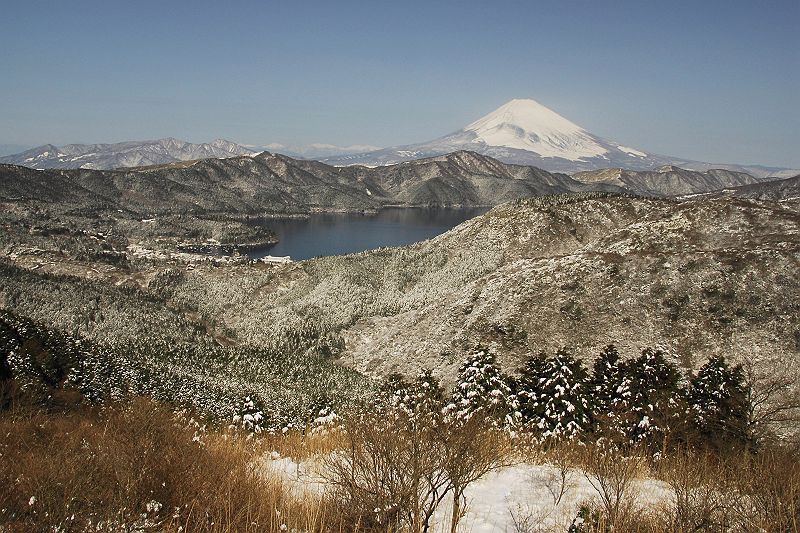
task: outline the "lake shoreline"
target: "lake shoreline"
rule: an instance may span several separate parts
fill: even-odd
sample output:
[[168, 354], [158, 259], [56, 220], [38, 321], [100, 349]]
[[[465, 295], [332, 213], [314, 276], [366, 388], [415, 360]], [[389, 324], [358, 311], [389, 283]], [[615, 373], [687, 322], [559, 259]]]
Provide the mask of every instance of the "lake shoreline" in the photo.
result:
[[362, 210], [356, 211], [326, 210], [313, 212], [303, 217], [274, 218], [265, 222], [276, 235], [278, 242], [255, 248], [243, 253], [249, 260], [257, 260], [266, 256], [287, 256], [297, 261], [323, 256], [345, 255], [378, 248], [404, 246], [429, 239], [447, 231], [467, 220], [485, 213], [494, 206], [469, 206], [465, 207], [441, 206], [383, 206], [374, 212]]

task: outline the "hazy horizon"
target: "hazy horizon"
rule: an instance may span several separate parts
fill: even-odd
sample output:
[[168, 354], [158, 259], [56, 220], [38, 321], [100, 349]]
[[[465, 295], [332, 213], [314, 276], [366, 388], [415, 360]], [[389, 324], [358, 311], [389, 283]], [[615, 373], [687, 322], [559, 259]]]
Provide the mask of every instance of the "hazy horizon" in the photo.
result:
[[794, 1], [734, 5], [726, 2], [647, 4], [624, 2], [606, 6], [580, 2], [540, 11], [525, 2], [496, 5], [467, 2], [376, 4], [348, 2], [294, 6], [239, 2], [224, 10], [209, 2], [115, 5], [90, 1], [65, 4], [24, 3], [4, 8], [9, 24], [0, 41], [6, 51], [0, 63], [9, 75], [0, 89], [0, 145], [33, 146], [44, 144], [105, 143], [174, 137], [200, 143], [222, 138], [259, 147], [271, 143], [394, 146], [430, 140], [461, 128], [513, 98], [532, 98], [595, 134], [648, 152], [710, 162], [800, 168], [800, 97], [800, 54], [794, 40], [800, 5]]

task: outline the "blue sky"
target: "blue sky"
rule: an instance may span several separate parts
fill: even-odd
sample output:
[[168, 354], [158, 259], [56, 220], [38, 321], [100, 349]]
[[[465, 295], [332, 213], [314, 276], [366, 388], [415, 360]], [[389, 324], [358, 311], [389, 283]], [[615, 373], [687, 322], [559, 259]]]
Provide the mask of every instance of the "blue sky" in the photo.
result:
[[512, 98], [533, 98], [598, 135], [653, 152], [708, 161], [800, 167], [800, 1], [542, 2], [294, 2], [110, 1], [5, 2], [0, 7], [5, 24], [0, 35], [0, 143], [32, 145], [45, 143], [104, 142], [171, 136], [201, 142], [220, 137], [251, 144], [276, 142], [393, 145], [428, 140], [456, 130]]

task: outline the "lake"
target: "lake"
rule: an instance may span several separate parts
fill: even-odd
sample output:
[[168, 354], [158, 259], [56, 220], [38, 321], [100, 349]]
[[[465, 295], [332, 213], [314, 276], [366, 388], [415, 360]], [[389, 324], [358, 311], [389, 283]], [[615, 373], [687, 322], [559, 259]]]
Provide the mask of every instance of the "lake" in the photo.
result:
[[302, 260], [320, 256], [339, 255], [358, 252], [381, 247], [400, 246], [428, 239], [445, 232], [469, 219], [487, 212], [489, 208], [384, 208], [376, 214], [326, 213], [312, 214], [308, 219], [276, 219], [265, 224], [276, 232], [280, 242], [274, 245], [250, 251], [246, 255], [253, 259], [267, 256], [289, 256], [294, 260]]

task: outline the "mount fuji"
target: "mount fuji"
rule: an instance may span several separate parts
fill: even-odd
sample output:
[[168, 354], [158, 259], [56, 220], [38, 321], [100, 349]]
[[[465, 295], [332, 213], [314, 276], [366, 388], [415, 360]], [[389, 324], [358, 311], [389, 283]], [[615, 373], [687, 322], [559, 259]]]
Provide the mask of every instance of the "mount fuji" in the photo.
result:
[[687, 169], [701, 171], [717, 168], [749, 173], [760, 178], [769, 176], [792, 175], [780, 168], [723, 164], [713, 164], [654, 154], [605, 139], [595, 135], [532, 99], [514, 99], [458, 131], [428, 142], [382, 149], [365, 153], [331, 157], [323, 160], [327, 163], [342, 166], [351, 165], [380, 166], [441, 155], [461, 150], [468, 150], [492, 157], [506, 163], [530, 165], [550, 171], [571, 173], [608, 168], [620, 168], [632, 170], [656, 170], [666, 166], [676, 166]]

